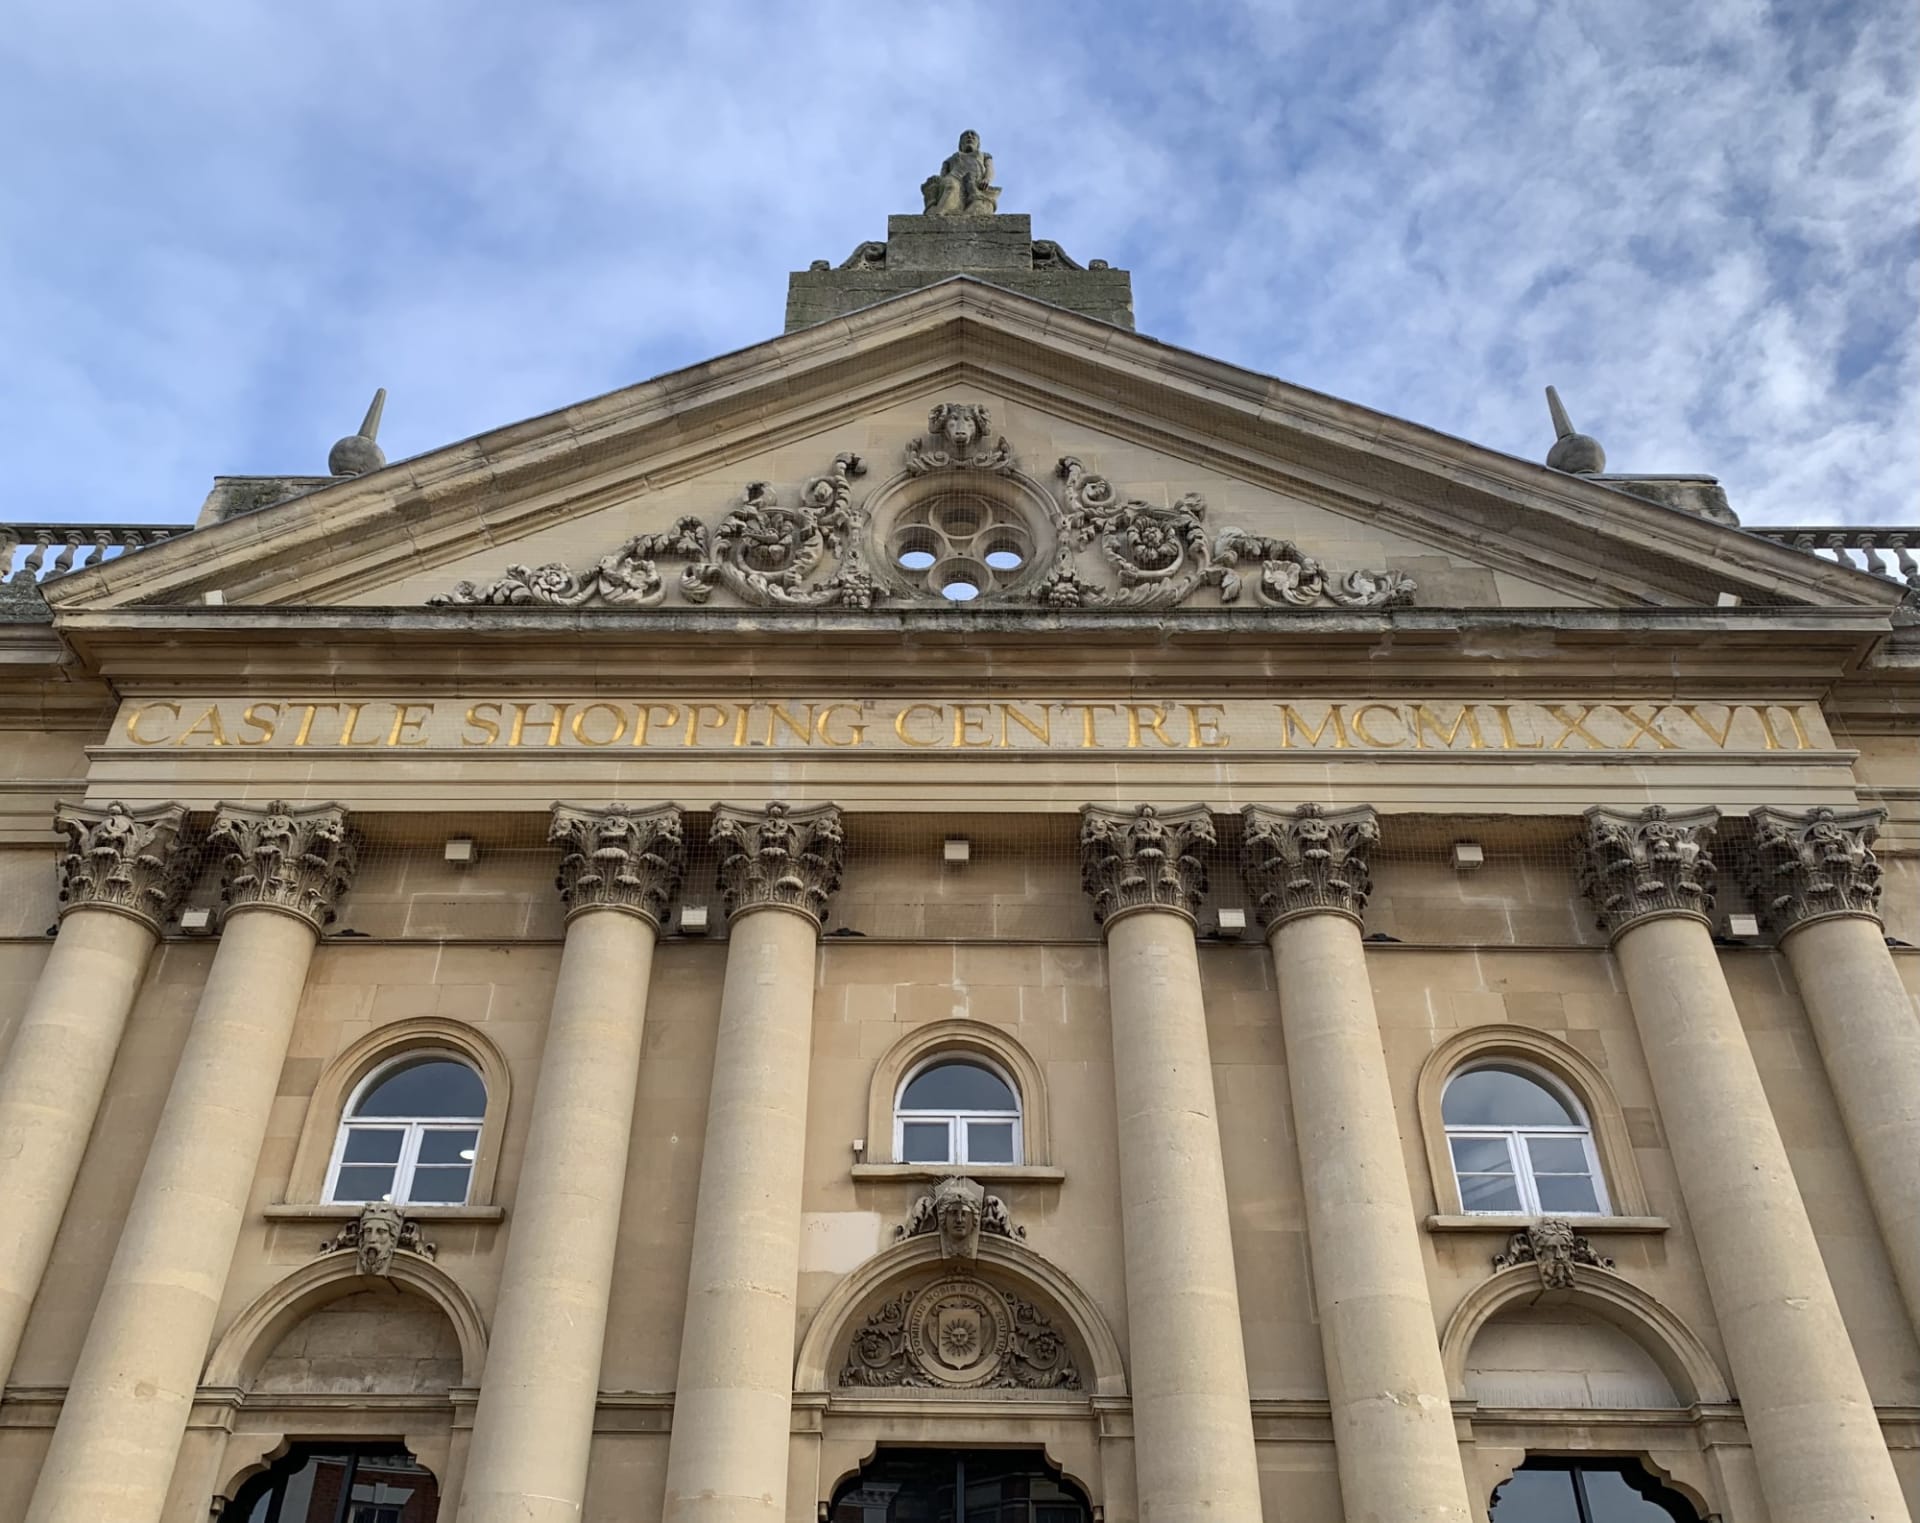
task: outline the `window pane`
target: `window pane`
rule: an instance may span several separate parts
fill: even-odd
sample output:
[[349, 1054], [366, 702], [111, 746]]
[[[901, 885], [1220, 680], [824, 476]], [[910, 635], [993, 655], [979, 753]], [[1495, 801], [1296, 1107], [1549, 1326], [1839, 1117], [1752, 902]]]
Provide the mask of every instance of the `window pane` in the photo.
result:
[[433, 1129], [422, 1132], [418, 1161], [422, 1164], [470, 1164], [476, 1149], [478, 1131], [469, 1129]]
[[1679, 1514], [1665, 1506], [1643, 1497], [1626, 1475], [1614, 1470], [1599, 1470], [1582, 1467], [1581, 1479], [1585, 1488], [1593, 1523], [1671, 1523]]
[[996, 1075], [977, 1063], [949, 1062], [927, 1069], [907, 1084], [899, 1106], [904, 1110], [970, 1110], [1015, 1111], [1019, 1108], [1012, 1090]]
[[477, 1074], [464, 1063], [442, 1058], [427, 1058], [401, 1064], [388, 1072], [364, 1096], [355, 1110], [355, 1116], [480, 1118], [485, 1112], [485, 1088]]
[[1468, 1212], [1518, 1212], [1522, 1207], [1515, 1180], [1509, 1175], [1460, 1175], [1459, 1181], [1464, 1209]]
[[1450, 1140], [1456, 1172], [1487, 1172], [1512, 1173], [1512, 1167], [1508, 1145], [1504, 1138], [1455, 1137]]
[[386, 1199], [391, 1193], [395, 1171], [391, 1165], [347, 1165], [340, 1168], [336, 1180], [332, 1198], [336, 1202], [361, 1203]]
[[1521, 1469], [1496, 1490], [1490, 1508], [1492, 1523], [1579, 1523], [1571, 1475], [1564, 1471], [1532, 1471]]
[[909, 1163], [944, 1163], [952, 1161], [950, 1143], [949, 1125], [945, 1122], [906, 1122], [902, 1128], [902, 1161]]
[[394, 1163], [399, 1159], [404, 1132], [398, 1129], [364, 1128], [350, 1128], [341, 1161], [351, 1163]]
[[1581, 1124], [1563, 1101], [1536, 1078], [1511, 1068], [1487, 1067], [1460, 1073], [1449, 1082], [1443, 1098], [1443, 1120], [1451, 1125], [1552, 1126]]
[[1527, 1143], [1533, 1170], [1541, 1173], [1586, 1174], [1589, 1170], [1586, 1148], [1582, 1139], [1569, 1137], [1529, 1137]]
[[1013, 1126], [1011, 1122], [976, 1122], [968, 1123], [967, 1158], [969, 1162], [991, 1164], [1010, 1164], [1014, 1162], [1013, 1143]]
[[1535, 1184], [1543, 1212], [1593, 1214], [1599, 1211], [1598, 1199], [1592, 1180], [1585, 1176], [1561, 1175], [1536, 1175]]
[[429, 1204], [462, 1204], [467, 1196], [471, 1168], [464, 1164], [454, 1166], [429, 1166], [416, 1168], [409, 1189], [409, 1200], [414, 1203]]

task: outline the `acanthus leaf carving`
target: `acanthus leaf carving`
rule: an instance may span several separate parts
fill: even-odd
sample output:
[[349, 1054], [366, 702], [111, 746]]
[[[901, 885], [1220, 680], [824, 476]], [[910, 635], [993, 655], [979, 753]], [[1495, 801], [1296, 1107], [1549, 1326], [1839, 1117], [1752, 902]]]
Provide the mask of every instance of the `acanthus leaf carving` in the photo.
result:
[[1674, 812], [1656, 803], [1636, 812], [1596, 806], [1587, 810], [1580, 885], [1597, 911], [1600, 926], [1614, 936], [1643, 919], [1676, 914], [1707, 921], [1713, 908], [1716, 865], [1708, 850], [1718, 826], [1719, 812], [1710, 807]]
[[133, 811], [117, 801], [103, 809], [63, 802], [56, 807], [55, 825], [68, 836], [68, 848], [59, 862], [61, 916], [81, 908], [106, 908], [138, 919], [158, 932], [186, 889], [195, 855], [183, 841], [187, 810], [177, 803]]
[[717, 879], [730, 917], [760, 906], [780, 906], [798, 911], [823, 922], [831, 895], [839, 886], [845, 850], [841, 810], [829, 804], [798, 808], [776, 801], [757, 811], [718, 804], [713, 810], [710, 838], [718, 853]]
[[556, 884], [570, 916], [589, 909], [606, 908], [634, 913], [658, 925], [663, 923], [681, 880], [684, 864], [683, 810], [670, 804], [639, 811], [617, 803], [595, 811], [558, 803], [552, 807], [549, 840], [564, 849]]
[[277, 801], [259, 809], [222, 804], [207, 838], [209, 845], [223, 851], [221, 897], [223, 916], [254, 905], [301, 917], [319, 932], [333, 920], [339, 901], [354, 878], [358, 854], [343, 810], [335, 804], [298, 808]]
[[1599, 1254], [1585, 1236], [1576, 1232], [1569, 1220], [1547, 1217], [1511, 1234], [1505, 1250], [1493, 1256], [1493, 1268], [1497, 1271], [1528, 1263], [1536, 1265], [1544, 1289], [1567, 1289], [1575, 1285], [1577, 1269], [1582, 1266], [1610, 1270], [1615, 1267], [1613, 1260]]
[[1330, 810], [1316, 803], [1305, 803], [1289, 813], [1250, 804], [1243, 809], [1242, 872], [1262, 927], [1303, 914], [1334, 913], [1359, 921], [1372, 890], [1369, 855], [1379, 836], [1378, 816], [1370, 806], [1359, 806]]
[[1165, 812], [1145, 803], [1131, 810], [1083, 805], [1080, 844], [1083, 887], [1092, 900], [1096, 920], [1103, 924], [1116, 915], [1133, 909], [1166, 909], [1192, 918], [1205, 894], [1208, 878], [1203, 853], [1216, 843], [1210, 812], [1199, 804]]
[[913, 439], [905, 449], [906, 472], [915, 476], [937, 471], [958, 470], [979, 470], [1004, 474], [1017, 469], [1016, 458], [1004, 435], [987, 442], [992, 426], [990, 408], [979, 403], [941, 402], [930, 410], [926, 437]]
[[877, 1308], [854, 1335], [836, 1382], [839, 1386], [872, 1388], [1082, 1390], [1082, 1379], [1066, 1339], [1037, 1306], [984, 1281], [957, 1275], [896, 1296]]
[[1755, 833], [1753, 847], [1743, 863], [1754, 910], [1768, 933], [1778, 936], [1807, 921], [1834, 916], [1859, 916], [1879, 921], [1883, 871], [1872, 847], [1886, 814], [1879, 809], [1840, 811], [1822, 805], [1802, 812], [1762, 806], [1749, 812]]
[[407, 1218], [400, 1208], [385, 1201], [366, 1204], [357, 1216], [344, 1224], [336, 1236], [322, 1242], [319, 1252], [323, 1254], [349, 1249], [355, 1252], [360, 1273], [384, 1279], [390, 1276], [393, 1261], [397, 1252], [408, 1252], [432, 1261], [437, 1255], [437, 1246], [424, 1238], [419, 1224]]
[[1022, 1242], [1026, 1236], [1025, 1227], [1013, 1225], [1006, 1203], [972, 1180], [956, 1175], [943, 1179], [914, 1202], [904, 1222], [895, 1229], [896, 1241], [931, 1233], [940, 1236], [943, 1258], [977, 1260], [980, 1235], [986, 1233]]
[[1392, 570], [1356, 570], [1340, 575], [1333, 574], [1290, 541], [1258, 536], [1231, 528], [1223, 530], [1214, 542], [1213, 551], [1223, 602], [1236, 603], [1246, 582], [1237, 568], [1243, 559], [1260, 563], [1259, 574], [1250, 582], [1256, 599], [1271, 606], [1306, 607], [1324, 599], [1342, 607], [1372, 608], [1411, 604], [1418, 585], [1409, 574]]

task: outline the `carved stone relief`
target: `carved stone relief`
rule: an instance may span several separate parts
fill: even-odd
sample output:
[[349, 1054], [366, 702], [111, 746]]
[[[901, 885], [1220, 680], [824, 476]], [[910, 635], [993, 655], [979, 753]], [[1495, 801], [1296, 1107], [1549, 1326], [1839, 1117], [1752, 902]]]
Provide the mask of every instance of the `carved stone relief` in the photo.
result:
[[[905, 481], [969, 471], [1016, 483], [1032, 505], [1008, 508], [1007, 531], [1044, 576], [984, 577], [977, 584], [983, 601], [1055, 609], [1161, 610], [1179, 606], [1210, 587], [1226, 605], [1249, 599], [1269, 610], [1329, 606], [1373, 610], [1411, 603], [1417, 587], [1411, 576], [1385, 568], [1335, 572], [1292, 543], [1231, 527], [1210, 533], [1205, 498], [1189, 493], [1168, 506], [1128, 497], [1078, 459], [1064, 456], [1056, 465], [1057, 497], [1022, 474], [1007, 438], [993, 434], [990, 408], [978, 402], [947, 400], [932, 407], [926, 433], [904, 447]], [[641, 534], [584, 570], [561, 564], [511, 565], [493, 582], [462, 581], [427, 600], [433, 606], [656, 607], [669, 598], [661, 562], [685, 562], [675, 584], [680, 600], [700, 606], [721, 589], [749, 606], [868, 609], [885, 595], [940, 603], [941, 578], [893, 578], [883, 589], [868, 555], [889, 567], [900, 546], [873, 542], [870, 504], [853, 502], [854, 482], [867, 472], [859, 455], [843, 453], [788, 506], [769, 482], [749, 483], [740, 502], [711, 529], [700, 516], [683, 516], [664, 532]]]
[[1493, 1268], [1498, 1271], [1530, 1262], [1537, 1267], [1543, 1287], [1547, 1289], [1565, 1289], [1574, 1286], [1578, 1266], [1612, 1270], [1614, 1261], [1597, 1253], [1588, 1239], [1575, 1231], [1571, 1223], [1563, 1219], [1547, 1217], [1512, 1234], [1504, 1251], [1493, 1256]]
[[1306, 913], [1338, 913], [1360, 921], [1371, 890], [1369, 852], [1379, 837], [1377, 813], [1367, 805], [1331, 810], [1310, 802], [1288, 813], [1250, 804], [1243, 809], [1242, 871], [1261, 926]]
[[437, 1256], [437, 1246], [423, 1238], [419, 1224], [407, 1219], [399, 1208], [387, 1202], [374, 1202], [363, 1207], [358, 1217], [345, 1223], [335, 1237], [323, 1241], [319, 1251], [323, 1254], [350, 1249], [356, 1251], [359, 1270], [362, 1274], [384, 1278], [389, 1277], [395, 1253], [405, 1251], [432, 1261]]
[[569, 914], [598, 907], [632, 912], [662, 924], [681, 881], [684, 862], [683, 811], [672, 804], [638, 811], [616, 803], [598, 811], [555, 803], [552, 810], [549, 840], [565, 849], [556, 883]]
[[182, 805], [166, 805], [133, 811], [116, 802], [103, 809], [63, 803], [56, 807], [55, 825], [68, 836], [68, 849], [59, 861], [61, 915], [86, 907], [111, 909], [140, 920], [157, 932], [168, 918], [188, 884], [193, 856], [182, 841], [187, 812]]
[[1601, 927], [1614, 935], [1637, 921], [1654, 916], [1681, 914], [1704, 920], [1710, 916], [1715, 901], [1713, 889], [1716, 866], [1708, 851], [1721, 816], [1711, 807], [1675, 812], [1657, 804], [1635, 812], [1596, 806], [1586, 811], [1587, 826], [1581, 868], [1581, 887], [1596, 909]]
[[1080, 839], [1083, 887], [1092, 899], [1096, 920], [1103, 923], [1122, 911], [1145, 908], [1167, 909], [1192, 917], [1208, 887], [1207, 871], [1201, 853], [1216, 843], [1210, 813], [1198, 804], [1163, 813], [1154, 806], [1143, 804], [1130, 811], [1093, 805], [1083, 806]]
[[890, 1299], [871, 1315], [852, 1340], [836, 1384], [842, 1387], [895, 1387], [965, 1389], [1081, 1390], [1081, 1378], [1065, 1339], [1037, 1307], [986, 1282], [968, 1277], [951, 1277]]
[[248, 906], [265, 906], [305, 919], [317, 930], [322, 930], [334, 919], [338, 902], [350, 884], [357, 864], [356, 848], [348, 830], [345, 810], [333, 805], [298, 808], [276, 801], [259, 810], [223, 804], [208, 835], [208, 844], [223, 853], [221, 895], [223, 915]]
[[713, 810], [710, 838], [718, 853], [718, 881], [729, 916], [760, 906], [777, 905], [795, 909], [821, 922], [841, 876], [844, 844], [841, 810], [829, 804], [798, 808], [772, 801], [760, 812], [721, 805]]
[[1837, 811], [1824, 805], [1804, 812], [1763, 807], [1750, 811], [1755, 833], [1753, 850], [1743, 863], [1753, 906], [1766, 931], [1777, 936], [1808, 920], [1837, 915], [1856, 915], [1879, 920], [1882, 870], [1872, 846], [1886, 813], [1880, 810]]
[[983, 1232], [1021, 1241], [1025, 1240], [1026, 1228], [1012, 1224], [1005, 1201], [987, 1193], [978, 1183], [960, 1176], [949, 1176], [915, 1201], [904, 1222], [895, 1229], [896, 1240], [938, 1233], [944, 1259], [974, 1261], [978, 1256], [979, 1239]]

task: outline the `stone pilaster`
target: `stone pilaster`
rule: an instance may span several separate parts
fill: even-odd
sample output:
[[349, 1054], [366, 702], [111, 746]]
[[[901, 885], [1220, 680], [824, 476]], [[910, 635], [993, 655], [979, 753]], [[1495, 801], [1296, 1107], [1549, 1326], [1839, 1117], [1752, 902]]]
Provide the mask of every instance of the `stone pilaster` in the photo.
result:
[[1139, 1512], [1142, 1517], [1170, 1520], [1258, 1518], [1260, 1506], [1241, 1318], [1212, 1072], [1194, 933], [1194, 915], [1208, 882], [1204, 852], [1215, 842], [1211, 817], [1201, 806], [1163, 812], [1147, 805], [1126, 809], [1083, 807], [1080, 840], [1083, 883], [1105, 934], [1118, 1124], [1118, 1151]]
[[711, 840], [718, 854], [718, 884], [730, 919], [762, 907], [794, 910], [820, 924], [832, 894], [838, 888], [843, 865], [844, 833], [841, 811], [831, 804], [797, 808], [775, 801], [758, 811], [717, 804], [712, 812]]
[[557, 885], [568, 910], [566, 936], [512, 1219], [492, 1336], [458, 1516], [461, 1523], [576, 1523], [583, 1505], [640, 1065], [651, 966], [657, 935], [681, 878], [684, 858], [683, 815], [678, 807], [585, 809], [556, 803], [549, 838], [564, 851]]
[[759, 812], [717, 805], [711, 826], [730, 926], [670, 1441], [663, 1516], [666, 1523], [785, 1523], [815, 962], [819, 927], [839, 882], [844, 840], [840, 812], [830, 804], [797, 809], [775, 802]]
[[1821, 1523], [1839, 1516], [1903, 1523], [1909, 1517], [1873, 1407], [1708, 927], [1711, 905], [1713, 810], [1670, 813], [1655, 805], [1638, 812], [1596, 808], [1587, 812], [1585, 884], [1621, 968], [1768, 1505], [1774, 1523]]
[[1763, 808], [1752, 811], [1754, 847], [1743, 863], [1752, 901], [1764, 927], [1778, 937], [1801, 993], [1913, 1325], [1920, 1331], [1920, 1108], [1920, 1027], [1884, 937], [1880, 916], [1881, 870], [1872, 847], [1884, 814], [1877, 810], [1838, 811], [1824, 807], [1803, 811]]
[[1364, 807], [1330, 810], [1309, 804], [1289, 812], [1250, 806], [1243, 811], [1243, 873], [1273, 959], [1304, 1188], [1308, 1234], [1344, 1515], [1352, 1523], [1466, 1523], [1478, 1514], [1467, 1494], [1386, 1061], [1366, 966], [1361, 919], [1371, 889], [1369, 854], [1380, 833], [1375, 811]]
[[0, 1386], [4, 1386], [101, 1104], [108, 1076], [158, 934], [186, 887], [193, 855], [183, 840], [186, 810], [177, 803], [132, 811], [117, 803], [101, 808], [61, 803], [54, 821], [69, 841], [60, 861], [60, 929], [0, 1070], [0, 1201], [5, 1201], [7, 1231], [0, 1235]]
[[352, 877], [354, 855], [344, 811], [332, 806], [296, 809], [277, 804], [261, 809], [222, 805], [208, 839], [224, 852], [222, 936], [28, 1510], [29, 1523], [158, 1523], [234, 1252], [315, 941]]

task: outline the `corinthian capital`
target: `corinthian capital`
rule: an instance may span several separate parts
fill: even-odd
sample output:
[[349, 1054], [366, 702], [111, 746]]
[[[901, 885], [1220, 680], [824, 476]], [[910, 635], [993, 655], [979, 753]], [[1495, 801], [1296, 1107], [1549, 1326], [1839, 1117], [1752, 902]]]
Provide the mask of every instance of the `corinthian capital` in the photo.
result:
[[1165, 909], [1192, 918], [1207, 888], [1208, 875], [1201, 851], [1214, 845], [1216, 839], [1210, 813], [1204, 806], [1192, 805], [1164, 813], [1146, 803], [1131, 810], [1091, 805], [1082, 806], [1080, 842], [1083, 887], [1092, 899], [1095, 919], [1103, 924], [1132, 909]]
[[684, 865], [683, 810], [670, 804], [637, 811], [616, 803], [598, 811], [556, 803], [552, 809], [549, 841], [564, 849], [556, 884], [570, 916], [592, 909], [610, 909], [635, 914], [657, 925], [664, 920], [681, 881]]
[[1332, 810], [1310, 802], [1288, 812], [1250, 805], [1243, 808], [1242, 872], [1260, 924], [1267, 927], [1304, 914], [1340, 914], [1359, 923], [1371, 891], [1369, 851], [1379, 837], [1378, 814], [1369, 806], [1355, 806]]
[[1755, 830], [1754, 851], [1743, 865], [1754, 909], [1768, 933], [1779, 936], [1810, 920], [1840, 916], [1856, 916], [1880, 921], [1881, 867], [1871, 846], [1886, 815], [1880, 810], [1837, 811], [1826, 806], [1798, 812], [1762, 806], [1749, 813]]
[[841, 811], [831, 804], [797, 808], [773, 801], [758, 811], [717, 804], [713, 810], [710, 838], [718, 852], [718, 882], [730, 918], [755, 908], [775, 906], [796, 910], [819, 922], [824, 919], [829, 900], [840, 884], [844, 843]]
[[334, 919], [339, 899], [352, 881], [357, 861], [356, 846], [348, 830], [346, 812], [336, 804], [298, 808], [276, 801], [260, 809], [221, 804], [207, 841], [223, 854], [221, 894], [223, 918], [242, 908], [269, 908], [304, 920], [320, 932]]
[[1717, 809], [1706, 807], [1674, 813], [1659, 804], [1635, 811], [1596, 806], [1587, 810], [1580, 885], [1596, 910], [1601, 927], [1616, 936], [1640, 920], [1679, 915], [1707, 921], [1714, 904], [1713, 882], [1717, 868], [1708, 850], [1721, 818]]
[[68, 850], [60, 860], [60, 916], [84, 907], [113, 910], [141, 921], [157, 932], [173, 910], [189, 881], [191, 855], [181, 839], [187, 811], [177, 803], [133, 811], [118, 802], [102, 808], [62, 803], [56, 806], [55, 825], [68, 836]]

